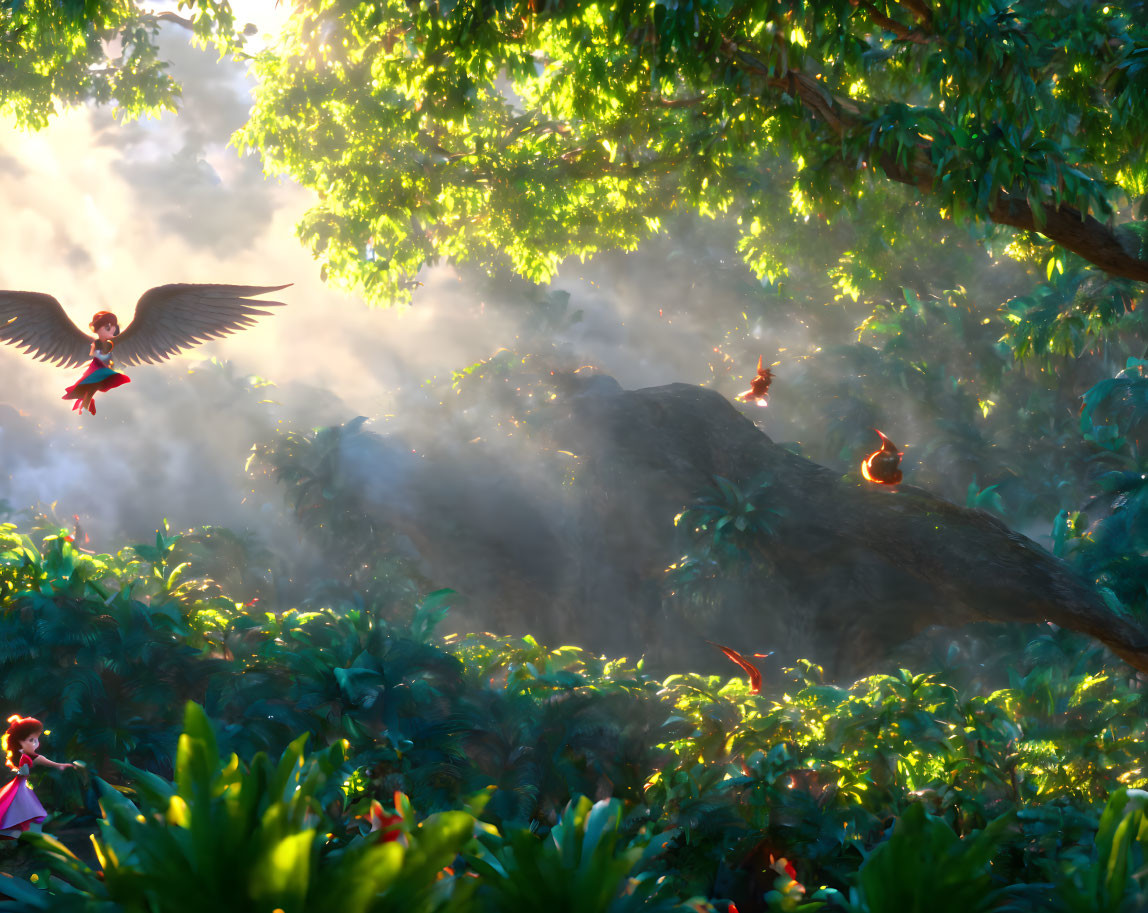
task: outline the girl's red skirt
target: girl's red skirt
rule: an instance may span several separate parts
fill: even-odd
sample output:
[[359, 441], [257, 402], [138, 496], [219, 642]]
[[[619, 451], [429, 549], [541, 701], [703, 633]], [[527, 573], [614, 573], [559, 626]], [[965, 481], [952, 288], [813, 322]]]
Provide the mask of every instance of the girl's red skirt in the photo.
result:
[[[73, 410], [79, 410], [83, 397], [89, 393], [105, 392], [130, 382], [130, 378], [126, 375], [109, 368], [99, 359], [93, 358], [85, 374], [74, 384], [66, 389], [63, 399], [76, 399]], [[89, 402], [90, 410], [93, 415], [96, 410], [93, 402]]]

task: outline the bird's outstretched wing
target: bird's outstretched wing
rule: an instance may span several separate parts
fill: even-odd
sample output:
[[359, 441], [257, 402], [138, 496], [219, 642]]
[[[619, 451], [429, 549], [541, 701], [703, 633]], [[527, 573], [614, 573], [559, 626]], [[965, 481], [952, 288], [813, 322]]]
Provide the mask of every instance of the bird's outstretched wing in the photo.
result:
[[751, 693], [760, 694], [762, 685], [762, 672], [754, 664], [738, 651], [707, 640], [707, 642], [716, 647], [729, 659], [743, 669], [748, 675]]
[[54, 363], [64, 367], [77, 367], [89, 361], [92, 338], [72, 322], [56, 298], [45, 293], [0, 290], [0, 341], [19, 347], [27, 354], [37, 359]]
[[246, 298], [286, 288], [290, 285], [267, 287], [203, 284], [170, 284], [151, 289], [142, 296], [137, 304], [134, 318], [115, 339], [114, 359], [122, 365], [159, 362], [210, 339], [222, 337], [253, 324], [256, 316], [264, 316], [271, 313], [253, 306], [282, 306], [283, 302], [273, 301], [249, 302]]

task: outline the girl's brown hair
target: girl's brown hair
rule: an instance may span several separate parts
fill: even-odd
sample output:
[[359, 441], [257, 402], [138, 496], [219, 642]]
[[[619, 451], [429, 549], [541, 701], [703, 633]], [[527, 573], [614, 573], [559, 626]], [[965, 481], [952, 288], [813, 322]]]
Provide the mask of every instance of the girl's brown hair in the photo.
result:
[[[96, 333], [101, 327], [108, 326], [119, 327], [118, 319], [114, 313], [105, 311], [100, 311], [95, 314], [90, 324], [91, 329]], [[109, 340], [99, 343], [101, 351], [110, 352], [114, 346], [114, 340]]]
[[27, 739], [43, 732], [43, 725], [37, 718], [22, 718], [17, 714], [8, 717], [8, 727], [2, 739], [2, 746], [7, 766], [13, 770], [18, 770], [20, 756], [22, 752], [21, 743]]
[[118, 326], [118, 319], [114, 313], [105, 311], [100, 311], [95, 314], [91, 321], [90, 326], [93, 331], [98, 331], [101, 327], [109, 325]]

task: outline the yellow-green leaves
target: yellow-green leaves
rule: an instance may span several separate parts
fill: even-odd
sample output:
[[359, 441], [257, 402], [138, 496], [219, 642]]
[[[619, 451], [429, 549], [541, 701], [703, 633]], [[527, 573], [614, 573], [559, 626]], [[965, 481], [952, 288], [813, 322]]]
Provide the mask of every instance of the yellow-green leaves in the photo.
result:
[[[174, 110], [180, 87], [166, 74], [166, 64], [158, 58], [157, 37], [161, 18], [133, 0], [99, 0], [83, 3], [28, 0], [4, 5], [0, 18], [0, 114], [11, 118], [21, 127], [42, 129], [61, 107], [88, 101], [115, 103], [115, 116], [125, 118]], [[237, 50], [243, 44], [229, 3], [224, 0], [179, 0], [180, 18], [190, 17], [190, 26], [198, 44], [215, 44], [221, 52]], [[109, 57], [110, 49], [119, 46], [117, 57]]]
[[[297, 28], [260, 62], [256, 108], [241, 141], [261, 152], [269, 169], [287, 173], [319, 192], [322, 199], [301, 232], [333, 281], [362, 288], [375, 303], [406, 299], [419, 268], [442, 257], [472, 261], [491, 269], [505, 263], [533, 281], [547, 281], [563, 258], [637, 246], [677, 210], [715, 218], [727, 212], [757, 216], [774, 191], [763, 173], [788, 159], [804, 162], [785, 208], [802, 219], [842, 207], [857, 213], [866, 175], [881, 203], [891, 179], [929, 196], [953, 218], [1018, 222], [1000, 206], [1005, 198], [1028, 208], [1031, 228], [1045, 230], [1046, 204], [1101, 216], [1128, 203], [1148, 177], [1135, 137], [1148, 97], [1143, 28], [1122, 2], [1108, 12], [1076, 6], [1071, 17], [1028, 2], [1004, 20], [990, 3], [919, 12], [902, 6], [885, 13], [839, 0], [825, 4], [750, 2], [619, 4], [342, 4], [313, 0], [299, 8]], [[747, 233], [742, 252], [760, 274], [781, 275], [786, 239]], [[844, 282], [842, 294], [857, 295], [857, 285]]]

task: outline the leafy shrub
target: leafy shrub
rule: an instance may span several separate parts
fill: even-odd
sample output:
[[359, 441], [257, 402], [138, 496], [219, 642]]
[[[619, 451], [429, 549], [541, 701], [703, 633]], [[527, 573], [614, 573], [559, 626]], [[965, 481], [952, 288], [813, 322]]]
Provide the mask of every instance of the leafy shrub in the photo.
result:
[[427, 819], [406, 844], [395, 841], [362, 841], [337, 855], [323, 856], [321, 796], [343, 761], [340, 743], [308, 759], [303, 756], [304, 736], [292, 743], [276, 763], [260, 753], [246, 766], [234, 754], [226, 763], [220, 759], [212, 727], [198, 705], [188, 704], [173, 783], [139, 770], [131, 770], [139, 806], [104, 781], [99, 782], [103, 818], [95, 844], [101, 869], [95, 873], [56, 840], [47, 836], [34, 837], [58, 882], [80, 893], [44, 892], [13, 878], [0, 886], [16, 903], [0, 905], [9, 910], [113, 909], [170, 913], [208, 909], [221, 911], [282, 910], [287, 913], [330, 910], [337, 898], [338, 909], [359, 913], [387, 911], [418, 913], [449, 909], [453, 902], [454, 880], [440, 881], [439, 875], [471, 837], [475, 820], [460, 810]]
[[[54, 872], [52, 909], [146, 909], [183, 909], [159, 887], [207, 870], [217, 895], [250, 899], [254, 883], [284, 909], [310, 909], [316, 885], [336, 885], [378, 842], [363, 820], [383, 821], [380, 799], [394, 795], [406, 846], [384, 850], [393, 877], [362, 903], [401, 897], [407, 908], [514, 906], [552, 885], [591, 910], [734, 904], [741, 913], [842, 907], [846, 896], [872, 912], [909, 902], [918, 886], [965, 870], [968, 907], [1118, 909], [1141, 896], [1143, 805], [1134, 789], [1146, 785], [1144, 685], [1097, 646], [1077, 635], [1044, 627], [1006, 632], [940, 656], [936, 672], [875, 674], [848, 686], [825, 682], [818, 666], [799, 662], [776, 687], [755, 695], [744, 680], [683, 674], [656, 681], [637, 664], [591, 656], [576, 647], [549, 648], [528, 637], [434, 635], [452, 594], [440, 590], [414, 604], [400, 626], [365, 602], [337, 600], [309, 611], [233, 601], [195, 565], [204, 554], [164, 531], [151, 543], [110, 556], [81, 553], [62, 531], [37, 547], [9, 526], [1, 535], [0, 686], [6, 706], [47, 716], [58, 753], [88, 761], [97, 773], [102, 880], [48, 836], [39, 842]], [[70, 775], [44, 780], [45, 803], [60, 813], [84, 813], [81, 779]], [[219, 727], [217, 737], [197, 710], [181, 721], [173, 707], [200, 698]], [[289, 857], [307, 884], [280, 877], [271, 859]], [[301, 734], [333, 747], [303, 760]], [[43, 889], [27, 887], [12, 903], [41, 903]], [[217, 762], [216, 737], [233, 760]], [[970, 672], [973, 661], [1006, 673]]]

